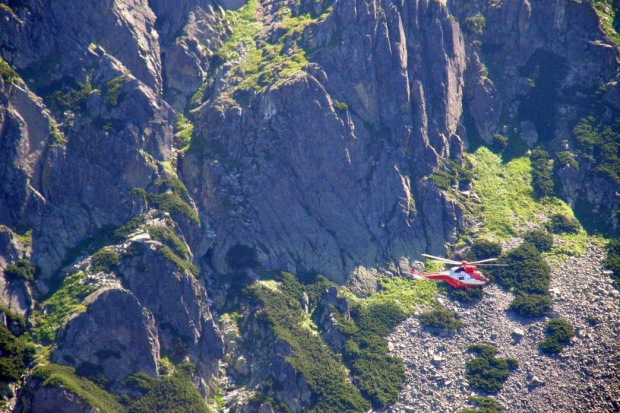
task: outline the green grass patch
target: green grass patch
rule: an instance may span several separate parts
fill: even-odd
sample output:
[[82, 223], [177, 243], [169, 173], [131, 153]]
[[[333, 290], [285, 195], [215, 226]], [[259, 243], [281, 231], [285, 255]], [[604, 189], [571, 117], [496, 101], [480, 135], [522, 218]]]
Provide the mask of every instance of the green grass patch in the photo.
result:
[[279, 28], [283, 29], [283, 34], [272, 42], [259, 39], [263, 29], [263, 24], [255, 19], [258, 0], [249, 0], [241, 11], [226, 13], [226, 21], [231, 27], [232, 33], [215, 53], [220, 61], [233, 61], [237, 63], [231, 71], [233, 77], [238, 83], [226, 97], [231, 98], [236, 90], [248, 90], [261, 91], [270, 85], [277, 86], [302, 70], [303, 66], [308, 63], [305, 50], [301, 48], [291, 39], [299, 36], [307, 25], [322, 20], [332, 11], [330, 7], [321, 15], [314, 18], [309, 14], [294, 15], [288, 7], [282, 7], [276, 15], [276, 20]]
[[437, 284], [423, 280], [415, 280], [407, 278], [397, 277], [380, 277], [378, 281], [380, 287], [379, 291], [373, 293], [365, 298], [357, 298], [351, 294], [347, 295], [347, 299], [364, 307], [371, 307], [388, 303], [395, 303], [406, 316], [412, 315], [418, 306], [426, 306], [434, 304], [434, 298], [437, 293]]
[[199, 106], [204, 100], [206, 88], [207, 84], [203, 82], [199, 88], [197, 90], [192, 96], [189, 103], [189, 107], [193, 109]]
[[104, 413], [119, 413], [127, 411], [118, 401], [117, 397], [107, 392], [90, 381], [75, 374], [75, 368], [50, 363], [45, 365], [39, 366], [33, 371], [33, 376], [43, 381], [43, 385], [47, 387], [62, 387], [84, 400], [88, 406], [98, 409]]
[[334, 101], [334, 107], [338, 110], [343, 111], [347, 111], [349, 108], [347, 103], [339, 101]]
[[243, 49], [250, 50], [255, 47], [255, 40], [259, 35], [263, 27], [263, 25], [255, 19], [255, 15], [258, 3], [258, 0], [248, 0], [243, 8], [238, 11], [230, 11], [226, 13], [227, 24], [231, 27], [232, 33], [217, 51], [216, 53], [222, 61], [229, 61], [241, 57], [239, 51]]
[[[97, 290], [98, 286], [84, 283], [85, 273], [79, 272], [66, 278], [59, 289], [53, 293], [51, 297], [39, 304], [34, 318], [36, 324], [32, 331], [32, 335], [35, 341], [46, 344], [53, 343], [56, 337], [56, 333], [66, 322], [72, 314], [86, 310], [86, 306], [82, 304], [83, 300], [89, 295]], [[43, 314], [43, 309], [46, 309], [46, 314]]]
[[[466, 155], [474, 167], [474, 188], [482, 200], [481, 212], [483, 225], [477, 236], [502, 241], [519, 235], [532, 224], [542, 227], [548, 217], [558, 213], [573, 219], [574, 215], [571, 209], [565, 202], [553, 197], [545, 197], [536, 201], [532, 187], [532, 168], [530, 159], [526, 157], [515, 158], [503, 164], [501, 158], [484, 147], [480, 147], [473, 153]], [[581, 229], [576, 233], [567, 233], [561, 234], [562, 242], [554, 246], [549, 255], [579, 255], [584, 252], [587, 244], [587, 234]]]
[[55, 121], [50, 119], [49, 128], [50, 126], [49, 135], [52, 139], [51, 144], [51, 146], [62, 146], [66, 144], [67, 143], [67, 139], [65, 135], [58, 129], [58, 125]]

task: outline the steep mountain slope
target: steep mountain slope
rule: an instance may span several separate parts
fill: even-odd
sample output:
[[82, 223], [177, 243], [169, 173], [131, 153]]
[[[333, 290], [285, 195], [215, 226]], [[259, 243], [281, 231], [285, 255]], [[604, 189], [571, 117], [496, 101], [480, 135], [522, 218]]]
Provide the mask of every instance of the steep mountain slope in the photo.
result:
[[[9, 341], [23, 343], [23, 364], [50, 363], [28, 371], [17, 398], [10, 397], [14, 384], [2, 386], [10, 408], [39, 411], [61, 404], [69, 409], [139, 410], [173, 398], [170, 389], [206, 410], [202, 397], [212, 408], [341, 411], [385, 408], [397, 400], [407, 372], [401, 360], [388, 355], [386, 335], [421, 305], [433, 305], [434, 288], [401, 278], [420, 253], [464, 252], [476, 236], [510, 243], [528, 229], [545, 227], [548, 213], [575, 214], [589, 232], [611, 237], [619, 235], [620, 141], [616, 1], [518, 0], [313, 1], [161, 0], [57, 1], [1, 0], [0, 15], [0, 303]], [[516, 159], [524, 188], [516, 197], [528, 214], [491, 191], [496, 178], [511, 189], [511, 159]], [[469, 155], [482, 145], [502, 154], [506, 175], [480, 182], [483, 154]], [[548, 260], [586, 252], [586, 234], [580, 228], [575, 235], [560, 235]], [[1, 381], [13, 384], [16, 375], [2, 373]], [[511, 207], [494, 209], [489, 199]], [[279, 271], [291, 271], [301, 282]]]

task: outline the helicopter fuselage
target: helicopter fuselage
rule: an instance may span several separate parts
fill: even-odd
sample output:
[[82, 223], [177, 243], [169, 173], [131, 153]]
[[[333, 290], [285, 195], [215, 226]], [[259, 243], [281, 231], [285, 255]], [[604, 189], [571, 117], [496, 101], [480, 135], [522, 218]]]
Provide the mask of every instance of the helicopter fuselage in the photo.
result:
[[414, 276], [422, 277], [428, 279], [445, 281], [453, 287], [456, 288], [480, 287], [488, 283], [490, 280], [484, 276], [483, 276], [481, 272], [476, 270], [476, 267], [472, 265], [460, 265], [462, 266], [453, 267], [449, 270], [435, 273], [421, 273], [413, 269], [411, 271]]

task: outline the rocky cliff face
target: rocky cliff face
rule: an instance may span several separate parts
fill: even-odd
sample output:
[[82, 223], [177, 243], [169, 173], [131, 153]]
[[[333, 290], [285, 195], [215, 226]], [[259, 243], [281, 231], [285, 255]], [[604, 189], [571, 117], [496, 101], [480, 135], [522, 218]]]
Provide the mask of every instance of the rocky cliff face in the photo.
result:
[[495, 134], [522, 141], [530, 148], [541, 146], [554, 155], [569, 154], [576, 162], [569, 162], [571, 158], [559, 156], [555, 161], [556, 193], [573, 206], [584, 222], [596, 214], [596, 224], [588, 228], [617, 235], [618, 225], [617, 209], [619, 200], [616, 194], [618, 180], [614, 173], [601, 173], [600, 157], [592, 156], [575, 127], [584, 117], [593, 116], [601, 129], [614, 123], [620, 102], [618, 98], [618, 46], [611, 38], [611, 32], [602, 30], [606, 20], [612, 18], [600, 12], [602, 3], [561, 1], [553, 5], [540, 1], [516, 0], [499, 2], [467, 2], [451, 1], [448, 6], [461, 22], [466, 39], [468, 59], [464, 98], [468, 136], [474, 140], [480, 137], [490, 145]]
[[[444, 156], [460, 157], [462, 149], [458, 132], [465, 65], [462, 33], [445, 8], [435, 2], [418, 2], [405, 6], [388, 2], [372, 3], [362, 2], [335, 2], [332, 12], [302, 4], [298, 13], [308, 12], [320, 16], [287, 31], [288, 10], [277, 6], [259, 7], [265, 46], [251, 53], [266, 53], [281, 46], [284, 59], [296, 60], [301, 70], [289, 76], [291, 62], [284, 61], [280, 66], [259, 62], [257, 69], [227, 63], [216, 72], [211, 96], [195, 112], [195, 140], [183, 160], [182, 171], [192, 193], [204, 194], [197, 200], [212, 219], [218, 236], [212, 259], [215, 270], [226, 272], [226, 253], [238, 243], [256, 248], [258, 261], [264, 267], [306, 271], [315, 269], [342, 283], [353, 273], [363, 278], [368, 270], [402, 257], [411, 257], [424, 250], [439, 250], [459, 224], [457, 207], [425, 179]], [[275, 83], [265, 84], [263, 78], [271, 76], [275, 70]], [[286, 18], [272, 20], [280, 12]], [[248, 89], [248, 80], [258, 78]]]
[[[120, 383], [133, 372], [158, 376], [164, 354], [196, 364], [203, 395], [213, 395], [225, 350], [207, 287], [218, 286], [243, 271], [288, 270], [299, 274], [320, 273], [359, 292], [375, 290], [377, 274], [397, 274], [422, 252], [441, 253], [473, 221], [457, 194], [470, 189], [466, 180], [456, 187], [442, 186], [434, 179], [463, 166], [463, 150], [503, 139], [517, 152], [540, 146], [552, 155], [557, 194], [613, 235], [618, 232], [618, 171], [599, 155], [614, 150], [615, 122], [620, 105], [617, 77], [619, 51], [592, 2], [525, 0], [486, 1], [438, 0], [235, 1], [195, 0], [19, 1], [0, 0], [0, 270], [22, 258], [39, 268], [33, 281], [0, 277], [0, 305], [29, 318], [31, 328], [47, 315], [40, 306], [72, 272], [79, 271], [96, 280], [97, 290], [82, 303], [84, 311], [62, 322], [51, 360], [78, 368], [83, 363], [100, 364], [114, 391], [124, 391]], [[312, 404], [304, 378], [285, 361], [292, 349], [276, 345], [258, 365], [238, 366], [249, 383], [289, 374], [279, 400], [296, 409]], [[32, 382], [27, 385], [31, 406], [70, 402], [72, 397]], [[577, 126], [591, 114], [602, 143], [588, 141]], [[119, 260], [110, 267], [98, 267], [95, 252], [105, 245]], [[332, 345], [344, 346], [339, 336]]]

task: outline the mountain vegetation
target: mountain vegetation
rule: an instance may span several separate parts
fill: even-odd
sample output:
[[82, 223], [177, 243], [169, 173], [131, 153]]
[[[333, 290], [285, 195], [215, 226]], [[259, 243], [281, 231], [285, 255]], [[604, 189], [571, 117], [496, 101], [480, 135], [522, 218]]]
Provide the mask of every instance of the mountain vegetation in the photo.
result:
[[[569, 410], [616, 411], [620, 390], [607, 379], [620, 375], [617, 366], [600, 363], [615, 354], [618, 287], [620, 282], [620, 21], [618, 0], [488, 1], [295, 0], [96, 2], [0, 0], [0, 411], [95, 410], [105, 412], [209, 411], [362, 412], [373, 410], [495, 412], [506, 410], [543, 410], [556, 405]], [[493, 281], [483, 288], [456, 288], [411, 276], [423, 253], [469, 261], [499, 258], [478, 268]], [[542, 352], [518, 379], [507, 381], [519, 362], [510, 356]], [[427, 260], [426, 271], [444, 271], [443, 264]], [[543, 329], [545, 336], [539, 344], [530, 337]], [[563, 352], [560, 376], [554, 355]]]

